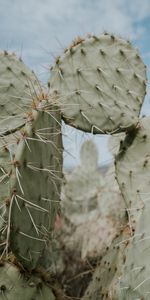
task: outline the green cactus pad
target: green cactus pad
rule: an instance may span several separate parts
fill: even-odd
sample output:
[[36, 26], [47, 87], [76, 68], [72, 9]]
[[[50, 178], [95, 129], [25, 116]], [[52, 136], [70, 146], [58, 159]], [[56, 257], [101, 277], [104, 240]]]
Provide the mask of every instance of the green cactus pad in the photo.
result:
[[0, 267], [0, 299], [14, 300], [18, 299], [19, 300], [55, 300], [55, 297], [52, 292], [50, 287], [39, 278], [34, 275], [28, 274], [23, 273], [19, 268], [11, 264], [7, 263], [3, 264]]
[[132, 220], [132, 222], [135, 221], [134, 218], [141, 214], [141, 210], [142, 210], [146, 202], [149, 198], [150, 189], [149, 184], [150, 162], [150, 134], [149, 130], [150, 124], [150, 116], [145, 118], [141, 119], [137, 127], [131, 131], [127, 134], [125, 139], [120, 148], [119, 153], [116, 157], [116, 170], [117, 180], [119, 184], [125, 203], [129, 215]]
[[118, 296], [120, 292], [121, 297], [117, 299], [130, 299], [128, 300], [137, 299], [141, 299], [148, 300], [150, 291], [149, 292], [150, 280], [150, 268], [149, 264], [150, 256], [149, 250], [150, 246], [149, 223], [150, 203], [147, 203], [143, 209], [140, 216], [139, 220], [136, 225], [133, 238], [131, 239], [127, 249], [124, 254], [126, 255], [126, 261], [122, 275], [120, 279], [120, 289], [118, 288], [117, 290]]
[[150, 134], [149, 130], [150, 126], [150, 117], [147, 117], [140, 120], [139, 124], [135, 132], [128, 133], [120, 149], [119, 155], [116, 158], [116, 169], [117, 177], [125, 202], [128, 215], [129, 225], [132, 232], [132, 238], [129, 243], [128, 248], [125, 267], [121, 277], [120, 283], [122, 299], [133, 299], [137, 297], [139, 299], [149, 299], [149, 293], [150, 271], [149, 263], [150, 257], [149, 251], [150, 245], [149, 223], [150, 201], [150, 184], [149, 180], [150, 168]]
[[113, 35], [107, 34], [103, 34], [100, 36], [91, 36], [85, 39], [79, 39], [75, 40], [62, 56], [57, 58], [54, 66], [51, 71], [51, 76], [49, 84], [50, 92], [56, 94], [60, 105], [63, 117], [66, 123], [84, 131], [96, 133], [110, 133], [124, 131], [128, 128], [137, 123], [140, 111], [146, 91], [146, 67], [141, 59], [138, 50], [134, 49], [131, 43]]
[[53, 107], [43, 101], [36, 110], [31, 112], [30, 119], [25, 126], [20, 132], [21, 138], [18, 143], [13, 160], [11, 163], [11, 172], [9, 175], [8, 189], [7, 214], [7, 230], [6, 247], [9, 247], [23, 266], [28, 269], [34, 269], [50, 237], [50, 233], [53, 227], [57, 210], [59, 206], [60, 188], [62, 172], [62, 146], [60, 130], [60, 113]]
[[102, 300], [100, 299], [107, 300], [109, 299], [114, 300], [124, 300], [126, 299], [116, 297], [116, 288], [118, 285], [119, 279], [124, 265], [125, 259], [124, 253], [126, 246], [126, 244], [122, 242], [122, 241], [127, 238], [123, 235], [121, 233], [112, 243], [110, 247], [106, 249], [106, 252], [102, 259], [101, 257], [99, 261], [99, 262], [93, 274], [93, 278], [88, 287], [82, 299], [83, 300]]
[[31, 105], [35, 98], [37, 98], [37, 94], [41, 95], [40, 94], [42, 89], [39, 82], [34, 73], [27, 68], [21, 59], [17, 58], [17, 56], [13, 53], [9, 53], [5, 51], [0, 53], [0, 79], [1, 77], [0, 84], [0, 135], [4, 135], [16, 130], [16, 128], [21, 127], [25, 124], [26, 120], [26, 113]]
[[119, 186], [115, 177], [115, 168], [113, 163], [112, 165], [110, 165], [106, 173], [103, 177], [103, 184], [99, 187], [98, 204], [98, 208], [102, 216], [103, 217], [107, 217], [114, 221], [119, 223], [121, 226], [123, 219], [124, 221], [125, 213], [125, 205], [120, 191]]
[[[138, 126], [129, 132], [122, 143], [118, 154], [116, 157], [116, 170], [117, 178], [124, 201], [127, 219], [127, 223], [126, 226], [122, 227], [122, 234], [114, 240], [109, 250], [103, 258], [100, 264], [97, 268], [94, 274], [93, 279], [87, 290], [83, 299], [98, 300], [102, 299], [121, 300], [129, 300], [138, 299], [149, 300], [150, 269], [149, 265], [150, 255], [149, 251], [150, 247], [149, 221], [150, 203], [149, 199], [150, 191], [149, 179], [150, 169], [149, 159], [150, 157], [150, 134], [149, 130], [150, 126], [150, 117], [147, 117], [140, 120]], [[114, 273], [114, 265], [116, 271]]]
[[[137, 241], [134, 241], [134, 238], [130, 236], [129, 226], [126, 226], [123, 233], [118, 237], [114, 240], [112, 244], [103, 257], [100, 261], [93, 275], [93, 278], [88, 287], [84, 295], [83, 300], [109, 300], [107, 299], [116, 300], [127, 300], [140, 299], [149, 300], [149, 282], [149, 273], [148, 271], [149, 267], [145, 268], [147, 257], [142, 259], [143, 253], [138, 248]], [[145, 263], [144, 268], [141, 262]], [[145, 280], [143, 275], [147, 276]]]

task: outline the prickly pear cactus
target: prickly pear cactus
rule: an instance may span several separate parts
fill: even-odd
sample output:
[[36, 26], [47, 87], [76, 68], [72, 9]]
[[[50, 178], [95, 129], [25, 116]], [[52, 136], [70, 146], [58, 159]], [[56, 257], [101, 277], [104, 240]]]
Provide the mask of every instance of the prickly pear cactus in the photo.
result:
[[[98, 166], [98, 154], [96, 146], [91, 140], [88, 140], [81, 145], [80, 158], [81, 162], [80, 165], [67, 175], [65, 184], [62, 189], [62, 206], [65, 214], [65, 218], [71, 222], [74, 225], [72, 234], [70, 234], [69, 239], [66, 233], [65, 245], [72, 245], [78, 249], [81, 254], [81, 259], [85, 259], [88, 257], [96, 257], [103, 254], [105, 251], [106, 247], [110, 245], [116, 234], [120, 230], [120, 226], [124, 223], [124, 217], [125, 211], [124, 206], [118, 185], [115, 179], [115, 171], [112, 167], [104, 173]], [[112, 186], [108, 187], [111, 181]]]
[[[125, 205], [127, 221], [120, 234], [114, 241], [107, 253], [103, 258], [100, 264], [97, 268], [92, 281], [87, 290], [83, 299], [90, 299], [99, 300], [103, 295], [103, 299], [122, 300], [142, 299], [147, 300], [149, 299], [149, 286], [150, 270], [148, 262], [149, 260], [149, 250], [150, 246], [149, 237], [149, 213], [150, 209], [149, 200], [149, 162], [150, 152], [149, 148], [150, 138], [149, 128], [150, 124], [150, 118], [148, 117], [140, 120], [138, 126], [133, 130], [127, 134], [125, 139], [120, 148], [119, 153], [116, 157], [116, 169], [117, 179], [121, 190]], [[111, 274], [110, 280], [108, 280], [109, 274]], [[114, 273], [114, 265], [116, 270]]]
[[98, 208], [100, 212], [103, 217], [108, 217], [112, 219], [120, 222], [124, 217], [125, 207], [122, 197], [116, 178], [114, 163], [111, 163], [109, 167], [104, 176], [103, 177], [103, 183], [101, 186], [99, 190], [98, 201]]
[[86, 140], [82, 145], [80, 153], [80, 165], [76, 168], [70, 174], [66, 174], [65, 183], [62, 189], [62, 203], [63, 209], [67, 218], [69, 218], [72, 223], [80, 222], [78, 216], [79, 218], [79, 212], [82, 213], [81, 222], [84, 221], [84, 216], [91, 210], [97, 207], [97, 203], [98, 191], [100, 187], [102, 179], [98, 167], [98, 153], [97, 149], [95, 145], [91, 140]]
[[[59, 113], [54, 112], [49, 104], [43, 101], [36, 110], [31, 112], [30, 120], [20, 132], [20, 139], [18, 142], [14, 156], [12, 157], [12, 161], [4, 162], [4, 166], [1, 164], [1, 169], [5, 169], [5, 164], [11, 164], [11, 168], [8, 175], [7, 172], [7, 187], [8, 191], [7, 198], [3, 199], [7, 204], [6, 206], [7, 210], [5, 218], [6, 228], [6, 249], [10, 248], [24, 267], [31, 269], [35, 268], [37, 262], [41, 256], [46, 244], [50, 237], [50, 233], [53, 227], [54, 222], [59, 202], [61, 178], [61, 166], [62, 150], [59, 120]], [[1, 185], [6, 184], [2, 179]], [[9, 151], [6, 147], [5, 151]]]
[[54, 99], [48, 97], [47, 92], [43, 90], [40, 84], [33, 73], [14, 54], [3, 51], [0, 55], [0, 65], [1, 85], [0, 104], [2, 108], [0, 115], [0, 122], [1, 126], [0, 137], [0, 186], [1, 190], [0, 199], [0, 211], [1, 215], [0, 222], [0, 229], [1, 249], [2, 255], [11, 251], [15, 254], [19, 262], [26, 268], [31, 270], [35, 268], [50, 237], [59, 205], [61, 180], [62, 174], [62, 151], [61, 128], [61, 121], [59, 109], [55, 106]]
[[[80, 154], [81, 168], [82, 172], [94, 171], [98, 169], [98, 159], [99, 157], [98, 150], [94, 142], [91, 141], [93, 140], [86, 140], [82, 145], [80, 150]], [[86, 166], [86, 171], [85, 168], [85, 164]]]
[[0, 299], [15, 300], [17, 299], [22, 300], [34, 300], [32, 299], [39, 300], [47, 299], [50, 300], [55, 300], [55, 297], [52, 292], [50, 287], [41, 279], [38, 276], [25, 273], [22, 271], [16, 266], [12, 264], [8, 263], [5, 263], [0, 265]]
[[24, 64], [22, 60], [17, 57], [14, 53], [9, 53], [5, 51], [0, 52], [0, 79], [1, 77], [0, 86], [0, 134], [5, 135], [16, 130], [17, 128], [21, 127], [25, 124], [26, 120], [26, 112], [30, 109], [32, 101], [34, 104], [34, 99], [37, 99], [37, 95], [40, 95], [42, 92], [42, 88], [35, 74]]
[[127, 241], [128, 234], [126, 232], [125, 227], [123, 234], [122, 231], [118, 234], [116, 236], [109, 248], [108, 246], [103, 257], [100, 257], [99, 261], [95, 270], [93, 274], [93, 277], [82, 299], [85, 300], [102, 300], [100, 299], [109, 300], [124, 300], [126, 299], [116, 296], [116, 286], [119, 285], [120, 279], [120, 278], [125, 261], [124, 250], [127, 244], [122, 241], [128, 242]]
[[103, 34], [99, 36], [90, 36], [85, 39], [77, 38], [65, 51], [64, 55], [57, 58], [54, 66], [51, 71], [51, 76], [49, 85], [51, 93], [57, 94], [58, 102], [61, 108], [63, 119], [69, 124], [84, 131], [96, 133], [108, 133], [119, 132], [125, 130], [138, 122], [139, 112], [144, 99], [146, 87], [146, 68], [141, 59], [138, 51], [132, 47], [131, 43], [113, 35], [107, 34]]
[[131, 218], [131, 222], [134, 222], [138, 215], [138, 210], [141, 215], [141, 210], [145, 204], [148, 198], [149, 188], [148, 173], [149, 175], [149, 142], [150, 138], [149, 133], [149, 127], [150, 121], [149, 117], [140, 120], [138, 126], [133, 130], [127, 134], [125, 139], [119, 151], [119, 153], [116, 157], [116, 173], [118, 182], [126, 205], [126, 209]]
[[117, 179], [119, 183], [126, 206], [131, 234], [131, 238], [128, 247], [128, 251], [125, 253], [126, 257], [126, 261], [123, 274], [120, 279], [120, 287], [122, 300], [126, 297], [129, 299], [133, 299], [133, 297], [146, 300], [149, 299], [149, 291], [150, 269], [148, 262], [149, 260], [149, 249], [150, 245], [149, 234], [149, 218], [150, 204], [149, 199], [150, 189], [149, 185], [150, 161], [150, 150], [149, 146], [150, 142], [150, 135], [149, 131], [150, 123], [150, 117], [141, 119], [136, 129], [132, 134], [128, 134], [120, 150], [119, 154], [116, 158], [116, 167]]
[[[72, 218], [72, 201], [69, 209], [65, 206], [71, 198], [78, 200], [73, 208], [76, 214], [79, 203], [82, 214], [89, 215], [88, 226], [93, 223], [92, 214], [98, 208], [100, 212], [98, 217], [106, 216], [103, 223], [105, 229], [109, 223], [114, 228], [115, 224], [110, 222], [120, 215], [119, 207], [123, 212], [123, 217], [117, 234], [106, 241], [106, 248], [103, 252], [103, 256], [93, 275], [93, 278], [86, 291], [83, 300], [96, 300], [107, 299], [114, 300], [137, 299], [148, 300], [150, 275], [149, 260], [149, 163], [149, 144], [150, 138], [149, 129], [150, 119], [146, 118], [139, 121], [139, 115], [146, 91], [146, 69], [137, 50], [132, 47], [131, 43], [113, 35], [105, 33], [98, 37], [90, 36], [85, 39], [78, 38], [67, 48], [62, 56], [57, 58], [55, 64], [51, 69], [51, 77], [48, 85], [49, 91], [45, 93], [36, 77], [14, 54], [10, 54], [5, 51], [0, 54], [0, 75], [1, 79], [0, 88], [0, 168], [0, 244], [1, 256], [8, 262], [0, 265], [0, 275], [1, 279], [0, 296], [13, 300], [19, 297], [24, 300], [43, 299], [55, 299], [49, 287], [33, 274], [41, 264], [44, 255], [50, 242], [51, 235], [59, 205], [62, 163], [61, 116], [69, 124], [84, 131], [95, 133], [118, 133], [126, 131], [126, 138], [121, 142], [119, 152], [116, 156], [116, 169], [117, 179], [122, 196], [118, 199], [122, 201], [123, 205], [115, 201], [116, 214], [109, 196], [111, 191], [106, 192], [106, 184], [101, 184], [102, 180], [97, 167], [97, 151], [90, 141], [86, 142], [81, 151], [81, 165], [67, 178], [68, 184], [64, 188], [67, 200], [64, 206], [70, 212]], [[17, 261], [16, 266], [8, 261], [10, 252], [14, 254]], [[88, 253], [91, 245], [84, 237], [84, 246]], [[101, 186], [105, 197], [99, 200]], [[24, 269], [25, 275], [20, 275], [20, 269]], [[89, 151], [93, 151], [93, 156], [89, 159]], [[90, 234], [97, 236], [95, 228]], [[88, 256], [83, 248], [82, 256]], [[47, 266], [48, 261], [44, 259], [43, 263]], [[86, 203], [81, 200], [86, 197]], [[108, 214], [112, 207], [112, 214]], [[95, 224], [99, 226], [97, 218]]]

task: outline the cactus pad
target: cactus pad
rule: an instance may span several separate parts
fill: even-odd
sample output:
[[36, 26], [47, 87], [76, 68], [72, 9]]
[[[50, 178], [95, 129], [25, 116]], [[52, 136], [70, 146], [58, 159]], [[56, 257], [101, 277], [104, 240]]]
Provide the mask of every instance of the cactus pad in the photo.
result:
[[41, 86], [39, 82], [34, 73], [27, 68], [21, 59], [17, 58], [17, 56], [13, 53], [9, 53], [5, 51], [0, 53], [0, 79], [1, 77], [0, 86], [0, 135], [7, 134], [16, 130], [16, 128], [21, 127], [25, 124], [26, 120], [26, 113], [31, 105], [35, 98], [37, 98], [37, 94], [41, 94]]
[[25, 274], [19, 270], [19, 268], [11, 264], [7, 263], [4, 263], [6, 264], [0, 266], [0, 299], [14, 300], [18, 299], [19, 300], [41, 300], [46, 299], [51, 300], [55, 300], [55, 297], [52, 292], [49, 286], [43, 282], [40, 278], [30, 274], [30, 275]]
[[22, 130], [20, 130], [20, 139], [18, 142], [16, 150], [11, 162], [11, 170], [9, 174], [7, 204], [7, 229], [6, 248], [9, 245], [12, 251], [25, 268], [30, 269], [34, 269], [50, 237], [50, 233], [53, 227], [55, 216], [59, 205], [62, 161], [62, 149], [60, 129], [60, 115], [56, 108], [52, 107], [43, 101], [41, 106], [41, 102], [37, 108], [30, 113], [30, 119]]
[[79, 39], [75, 40], [62, 56], [57, 58], [54, 66], [51, 71], [51, 76], [49, 84], [51, 93], [56, 93], [63, 117], [66, 123], [84, 131], [96, 133], [110, 133], [123, 131], [137, 123], [140, 110], [146, 91], [146, 69], [144, 64], [141, 59], [138, 51], [134, 49], [130, 42], [109, 34], [103, 34], [99, 37], [91, 36], [85, 39]]
[[141, 213], [141, 210], [147, 201], [150, 192], [149, 183], [150, 161], [149, 163], [150, 153], [150, 146], [149, 148], [150, 140], [150, 135], [149, 130], [150, 122], [150, 118], [147, 117], [140, 120], [138, 126], [126, 135], [126, 137], [120, 148], [119, 153], [116, 157], [116, 171], [117, 179], [125, 202], [126, 208], [131, 217], [134, 221], [134, 217]]
[[150, 171], [150, 134], [149, 130], [150, 124], [150, 116], [145, 118], [141, 119], [137, 128], [134, 132], [128, 133], [120, 149], [119, 155], [116, 158], [116, 167], [117, 179], [125, 201], [131, 234], [131, 238], [128, 247], [125, 267], [120, 280], [121, 295], [122, 299], [132, 299], [136, 298], [145, 300], [149, 299], [149, 290], [150, 272], [149, 261], [150, 257], [149, 252], [150, 245], [149, 230], [149, 221], [150, 203], [149, 199], [150, 191], [149, 177]]
[[124, 239], [122, 234], [113, 241], [111, 247], [107, 248], [104, 256], [100, 258], [100, 259], [93, 275], [93, 278], [88, 287], [83, 297], [83, 300], [101, 300], [99, 299], [108, 300], [108, 299], [115, 300], [123, 300], [125, 299], [116, 297], [116, 292], [119, 280], [124, 264], [125, 257], [124, 256], [124, 250], [126, 246], [125, 245], [122, 241]]

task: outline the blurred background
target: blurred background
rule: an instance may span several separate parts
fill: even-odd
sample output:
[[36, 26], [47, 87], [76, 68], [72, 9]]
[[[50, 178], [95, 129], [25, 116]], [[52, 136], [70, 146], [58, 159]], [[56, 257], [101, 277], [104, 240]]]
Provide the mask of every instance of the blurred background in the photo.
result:
[[[52, 66], [56, 57], [61, 54], [66, 47], [70, 44], [72, 40], [78, 36], [86, 36], [87, 33], [99, 34], [105, 31], [119, 35], [124, 38], [131, 40], [133, 45], [139, 49], [144, 62], [147, 66], [148, 72], [148, 79], [150, 79], [150, 40], [149, 36], [150, 30], [150, 0], [81, 0], [28, 0], [24, 1], [16, 0], [0, 0], [0, 49], [11, 50], [15, 51], [24, 61], [29, 66], [36, 72], [43, 83], [46, 84], [50, 74], [50, 66]], [[99, 164], [104, 165], [110, 163], [112, 158], [108, 150], [107, 145], [108, 137], [100, 135], [93, 135], [81, 132], [63, 124], [64, 160], [64, 169], [71, 169], [79, 163], [79, 155], [81, 144], [87, 139], [92, 139], [96, 144], [99, 150]], [[150, 115], [150, 90], [148, 82], [146, 99], [142, 111], [142, 115]]]

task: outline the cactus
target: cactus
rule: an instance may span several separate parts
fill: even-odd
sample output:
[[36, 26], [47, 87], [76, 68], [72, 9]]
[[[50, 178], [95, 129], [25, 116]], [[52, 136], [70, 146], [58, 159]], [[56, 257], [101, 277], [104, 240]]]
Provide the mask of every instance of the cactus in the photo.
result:
[[[7, 59], [11, 66], [9, 71], [11, 75], [11, 79], [16, 87], [16, 96], [9, 94], [7, 88], [2, 94], [2, 101], [8, 97], [9, 101], [5, 101], [6, 105], [5, 115], [1, 115], [1, 120], [7, 119], [6, 115], [7, 107], [13, 106], [13, 110], [17, 105], [16, 118], [20, 117], [20, 109], [24, 111], [21, 116], [21, 123], [14, 123], [14, 116], [8, 119], [9, 128], [3, 128], [0, 139], [1, 147], [0, 172], [0, 185], [2, 193], [0, 198], [1, 208], [1, 237], [3, 250], [3, 254], [11, 250], [15, 255], [24, 268], [31, 270], [35, 268], [51, 236], [51, 231], [54, 225], [55, 218], [59, 205], [61, 179], [62, 175], [62, 157], [61, 122], [59, 110], [54, 104], [54, 99], [48, 99], [48, 95], [44, 92], [41, 94], [33, 95], [25, 101], [22, 97], [26, 97], [26, 92], [23, 88], [28, 78], [24, 75], [25, 80], [19, 78], [19, 74], [27, 69], [16, 57], [7, 53], [2, 56], [6, 65]], [[5, 84], [9, 85], [10, 80], [9, 76], [5, 78]], [[21, 98], [18, 98], [19, 92], [19, 85], [21, 79], [20, 94]], [[7, 114], [11, 117], [11, 111]]]
[[124, 131], [128, 128], [137, 123], [140, 110], [144, 99], [146, 87], [146, 70], [137, 50], [133, 48], [129, 42], [109, 34], [102, 34], [100, 37], [92, 36], [86, 39], [76, 39], [65, 51], [63, 56], [57, 58], [54, 66], [51, 71], [51, 76], [49, 84], [51, 93], [55, 93], [57, 95], [63, 118], [65, 122], [81, 130], [96, 133], [110, 133]]
[[[149, 186], [148, 182], [149, 162], [149, 121], [150, 123], [149, 117], [140, 120], [138, 126], [133, 130], [127, 134], [125, 139], [121, 146], [118, 154], [116, 157], [116, 172], [117, 178], [126, 206], [126, 208], [131, 218], [131, 222], [134, 222], [135, 215], [138, 216], [138, 210], [140, 215], [142, 209], [146, 199], [148, 198]], [[131, 207], [132, 208], [138, 208], [130, 211]]]
[[[113, 35], [106, 33], [98, 37], [92, 35], [85, 39], [78, 38], [67, 48], [62, 56], [57, 58], [55, 64], [51, 69], [51, 76], [48, 85], [49, 90], [45, 90], [34, 74], [13, 54], [5, 51], [0, 53], [0, 74], [1, 78], [0, 89], [0, 189], [0, 242], [1, 258], [0, 273], [1, 281], [0, 294], [10, 300], [18, 298], [25, 300], [42, 299], [58, 300], [51, 291], [49, 280], [42, 281], [42, 274], [37, 275], [37, 270], [43, 268], [46, 275], [49, 279], [53, 264], [48, 257], [51, 251], [47, 251], [51, 241], [56, 215], [59, 209], [60, 187], [62, 180], [62, 157], [61, 118], [68, 124], [87, 132], [107, 134], [126, 133], [124, 141], [120, 143], [119, 153], [115, 155], [116, 175], [122, 196], [118, 192], [118, 187], [113, 174], [105, 185], [99, 174], [97, 166], [97, 151], [94, 145], [88, 140], [81, 149], [81, 165], [70, 175], [66, 176], [66, 182], [63, 193], [67, 195], [63, 205], [67, 212], [71, 210], [70, 217], [74, 227], [78, 224], [77, 215], [80, 208], [82, 208], [82, 215], [90, 216], [87, 223], [91, 230], [91, 234], [96, 236], [97, 225], [105, 228], [109, 225], [114, 228], [119, 223], [119, 230], [106, 239], [106, 247], [102, 252], [102, 256], [82, 300], [89, 300], [112, 299], [110, 300], [141, 299], [147, 300], [149, 295], [149, 285], [150, 272], [148, 263], [149, 257], [149, 194], [149, 129], [150, 118], [145, 118], [139, 121], [139, 115], [146, 91], [146, 68], [137, 50], [132, 47], [131, 43]], [[91, 241], [87, 241], [85, 232], [82, 254], [85, 259], [91, 251]], [[110, 197], [111, 190], [107, 188], [110, 181], [114, 183], [117, 197]], [[74, 198], [80, 205], [72, 201], [73, 207], [68, 204], [68, 198]], [[79, 231], [83, 230], [84, 224], [80, 223]], [[89, 156], [90, 151], [94, 152], [93, 157]], [[96, 223], [92, 228], [91, 221]], [[86, 202], [82, 201], [86, 196]], [[99, 249], [96, 255], [100, 255]]]
[[[124, 200], [127, 218], [127, 225], [123, 228], [119, 237], [114, 240], [112, 246], [104, 257], [94, 276], [93, 280], [85, 295], [85, 299], [87, 299], [87, 293], [89, 293], [89, 299], [101, 299], [105, 287], [107, 292], [103, 299], [109, 299], [105, 296], [109, 296], [112, 299], [130, 299], [142, 299], [146, 300], [149, 299], [149, 286], [150, 270], [148, 262], [149, 258], [149, 192], [149, 162], [150, 152], [149, 147], [150, 135], [149, 130], [150, 122], [150, 118], [148, 117], [140, 120], [138, 126], [130, 132], [128, 132], [121, 146], [118, 154], [116, 157], [116, 170], [117, 178], [122, 194]], [[109, 273], [109, 268], [112, 272], [112, 267], [115, 262], [116, 272], [111, 275], [111, 281], [105, 281]], [[102, 291], [100, 291], [96, 278], [101, 279]], [[114, 262], [113, 254], [114, 250], [117, 255]], [[110, 257], [110, 265], [107, 267], [108, 257]], [[92, 294], [95, 290], [96, 298], [92, 298]], [[106, 265], [104, 272], [103, 270], [102, 265]]]
[[6, 135], [7, 134], [14, 131], [25, 124], [26, 120], [26, 113], [30, 108], [32, 103], [34, 103], [34, 99], [37, 99], [37, 95], [41, 95], [42, 91], [42, 88], [35, 74], [28, 69], [21, 59], [22, 58], [18, 59], [14, 53], [9, 53], [5, 51], [0, 52], [0, 79], [1, 77], [0, 87], [0, 134]]
[[148, 262], [149, 260], [149, 250], [150, 245], [149, 238], [149, 195], [150, 191], [149, 184], [149, 162], [150, 152], [149, 148], [150, 138], [149, 128], [150, 124], [150, 118], [148, 117], [140, 120], [138, 125], [134, 132], [127, 135], [121, 148], [119, 154], [116, 158], [116, 170], [118, 183], [119, 183], [126, 206], [131, 234], [131, 238], [128, 247], [128, 251], [125, 252], [126, 257], [126, 261], [123, 273], [120, 280], [120, 287], [122, 291], [122, 297], [125, 298], [127, 294], [129, 299], [133, 299], [133, 297], [141, 299], [149, 299], [149, 286], [150, 270]]
[[40, 300], [47, 299], [51, 300], [55, 300], [56, 299], [51, 290], [48, 284], [45, 283], [39, 276], [28, 274], [26, 274], [22, 271], [16, 266], [12, 264], [8, 263], [2, 263], [0, 267], [0, 299], [15, 300], [17, 299], [22, 300], [34, 300], [32, 299]]
[[[10, 194], [10, 204], [8, 210], [8, 222], [11, 217], [11, 224], [8, 223], [7, 234], [10, 232], [10, 247], [24, 267], [34, 269], [46, 243], [49, 240], [51, 231], [53, 227], [58, 207], [59, 199], [59, 189], [61, 170], [61, 150], [58, 143], [56, 144], [55, 134], [58, 134], [58, 129], [55, 128], [55, 119], [43, 110], [38, 112], [36, 111], [33, 112], [33, 120], [28, 129], [24, 128], [25, 131], [23, 139], [19, 144], [14, 159], [13, 171], [10, 180], [11, 191]], [[15, 182], [14, 180], [15, 174], [16, 175]], [[33, 177], [35, 181], [31, 181]]]
[[[88, 257], [96, 257], [104, 254], [106, 247], [110, 246], [112, 241], [123, 223], [124, 223], [124, 215], [125, 209], [114, 174], [114, 168], [111, 167], [102, 177], [101, 170], [98, 166], [98, 153], [95, 145], [91, 140], [87, 140], [82, 145], [80, 153], [80, 165], [67, 175], [66, 173], [66, 180], [62, 190], [62, 207], [64, 212], [66, 223], [69, 221], [73, 225], [72, 232], [68, 235], [68, 227], [63, 229], [63, 241], [65, 240], [66, 247], [71, 250], [75, 247], [81, 255], [82, 260]], [[108, 187], [109, 182], [113, 183], [111, 188]]]
[[[62, 204], [64, 212], [67, 218], [69, 218], [71, 222], [75, 224], [79, 222], [80, 224], [79, 217], [79, 212], [81, 215], [81, 223], [84, 219], [84, 215], [86, 217], [87, 213], [97, 207], [97, 203], [98, 191], [101, 185], [102, 177], [101, 179], [100, 173], [98, 167], [98, 154], [97, 149], [95, 145], [91, 140], [86, 140], [82, 145], [80, 153], [80, 165], [76, 168], [70, 174], [66, 174], [65, 183], [62, 189]], [[77, 188], [80, 186], [80, 189]], [[85, 167], [86, 164], [86, 169]]]
[[[31, 269], [35, 268], [37, 261], [41, 255], [52, 230], [58, 206], [61, 174], [61, 157], [62, 153], [60, 136], [59, 121], [56, 124], [56, 112], [52, 110], [49, 105], [44, 105], [40, 109], [41, 103], [38, 110], [38, 108], [32, 112], [31, 118], [20, 132], [20, 140], [15, 142], [17, 143], [15, 154], [12, 158], [13, 159], [10, 163], [10, 160], [1, 165], [1, 169], [4, 170], [6, 164], [12, 164], [9, 173], [6, 173], [8, 179], [7, 186], [7, 198], [2, 200], [7, 200], [7, 211], [5, 217], [7, 221], [6, 236], [6, 247], [10, 246], [11, 249], [18, 259], [26, 268]], [[1, 185], [5, 184], [2, 179]], [[5, 150], [9, 151], [5, 145]], [[57, 115], [57, 121], [59, 118], [58, 113]]]
[[[115, 177], [115, 172], [114, 165], [110, 166], [104, 175], [102, 175], [98, 165], [98, 152], [95, 144], [91, 140], [87, 140], [82, 144], [80, 152], [80, 165], [71, 172], [65, 176], [65, 181], [62, 187], [62, 205], [65, 215], [72, 223], [77, 224], [83, 222], [89, 212], [95, 210], [93, 209], [99, 210], [100, 214], [107, 217], [111, 215], [111, 217], [122, 218], [124, 213], [123, 212], [124, 206], [119, 189], [118, 184]], [[109, 186], [109, 182], [111, 182], [113, 186]], [[77, 189], [79, 185], [80, 189]], [[81, 219], [79, 216], [81, 213]]]

